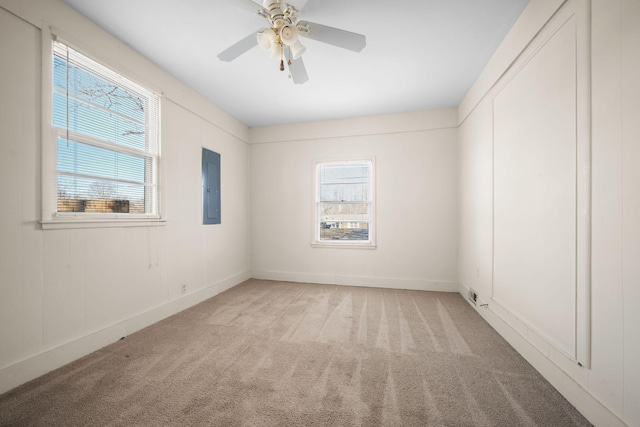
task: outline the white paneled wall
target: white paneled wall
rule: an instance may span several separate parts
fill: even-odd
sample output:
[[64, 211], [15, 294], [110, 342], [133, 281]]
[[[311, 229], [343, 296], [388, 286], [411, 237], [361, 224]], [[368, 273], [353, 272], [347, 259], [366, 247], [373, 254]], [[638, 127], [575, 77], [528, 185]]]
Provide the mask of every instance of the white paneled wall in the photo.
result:
[[[514, 312], [572, 359], [576, 359], [576, 300], [577, 280], [576, 275], [577, 183], [577, 95], [576, 48], [579, 23], [575, 16], [568, 19], [563, 14], [561, 22], [549, 24], [553, 34], [537, 36], [545, 39], [541, 46], [527, 57], [526, 63], [504, 77], [493, 99], [493, 149], [494, 275], [492, 297], [495, 302]], [[554, 76], [542, 80], [539, 76]]]
[[[640, 127], [640, 84], [637, 78], [640, 68], [640, 3], [634, 0], [551, 1], [532, 1], [503, 43], [460, 107], [460, 234], [459, 278], [462, 294], [469, 288], [477, 290], [484, 305], [477, 309], [497, 330], [595, 424], [605, 426], [621, 425], [640, 426], [640, 386], [640, 277], [640, 168]], [[531, 128], [520, 139], [514, 133], [511, 141], [499, 140], [503, 126], [526, 129], [531, 120], [557, 109], [560, 90], [544, 91], [561, 76], [558, 69], [567, 60], [561, 58], [537, 70], [523, 91], [535, 97], [526, 104], [541, 109], [496, 125], [495, 108], [502, 114], [511, 114], [519, 108], [522, 98], [498, 99], [500, 90], [515, 73], [514, 71], [545, 34], [544, 25], [551, 19], [550, 26], [570, 10], [589, 9], [590, 48], [591, 63], [577, 63], [576, 76], [591, 74], [591, 82], [587, 87], [593, 104], [577, 96], [576, 108], [566, 108], [548, 116], [543, 128], [563, 123], [571, 125], [566, 129], [581, 131], [574, 114], [592, 105], [592, 114], [586, 128], [591, 131], [591, 246], [578, 236], [576, 251], [590, 250], [591, 296], [588, 324], [590, 367], [580, 367], [566, 349], [536, 325], [536, 315], [551, 316], [548, 320], [563, 322], [564, 317], [548, 309], [558, 302], [551, 293], [536, 294], [525, 269], [504, 280], [505, 263], [495, 255], [503, 256], [506, 234], [495, 240], [496, 230], [505, 228], [504, 215], [493, 210], [502, 190], [523, 182], [517, 173], [503, 174], [504, 162], [499, 165], [500, 156], [510, 149], [514, 162], [528, 163], [534, 153], [512, 146], [532, 138], [541, 128]], [[554, 238], [545, 239], [550, 244], [545, 256], [528, 256], [523, 262], [534, 260], [532, 276], [548, 274], [554, 263], [545, 263], [546, 255], [555, 251]], [[523, 235], [548, 233], [542, 224], [523, 223]], [[571, 46], [577, 39], [564, 35], [563, 46], [579, 56], [579, 45]], [[567, 323], [564, 331], [576, 331], [577, 340], [585, 323]], [[544, 148], [544, 144], [534, 149], [544, 149], [555, 162], [557, 146]], [[530, 244], [530, 240], [513, 239], [512, 255], [519, 246]], [[564, 225], [560, 233], [573, 234], [576, 229], [575, 223]], [[503, 305], [497, 302], [506, 295], [512, 298]], [[574, 178], [580, 182], [580, 162]], [[553, 226], [563, 226], [558, 217]], [[553, 34], [557, 41], [562, 32]], [[558, 209], [558, 203], [548, 209]]]
[[[620, 41], [621, 111], [620, 126], [622, 130], [623, 157], [623, 203], [622, 210], [623, 240], [622, 277], [624, 342], [623, 347], [624, 362], [623, 409], [624, 418], [631, 425], [640, 425], [640, 343], [640, 167], [640, 88], [640, 1], [634, 0], [620, 0], [621, 13], [617, 16], [621, 33]], [[604, 7], [604, 2], [599, 2], [599, 8]], [[603, 13], [599, 16], [608, 17], [607, 13]]]
[[[0, 55], [2, 63], [0, 86], [0, 261], [0, 393], [215, 294], [248, 278], [250, 270], [248, 129], [82, 17], [59, 1], [39, 1], [19, 2], [8, 0], [0, 2]], [[130, 227], [58, 229], [43, 230], [39, 224], [41, 192], [40, 154], [41, 150], [41, 26], [45, 21], [100, 59], [122, 70], [130, 70], [131, 76], [163, 92], [161, 194], [166, 222], [152, 226]], [[222, 225], [202, 225], [202, 180], [200, 172], [202, 146], [222, 155]], [[180, 291], [183, 284], [187, 286], [185, 295]]]
[[2, 131], [0, 138], [0, 269], [2, 273], [2, 285], [0, 289], [0, 355], [1, 367], [19, 360], [24, 356], [42, 351], [42, 267], [33, 269], [33, 265], [42, 265], [42, 233], [38, 231], [39, 203], [36, 193], [39, 183], [39, 148], [36, 142], [39, 137], [37, 122], [39, 103], [39, 54], [40, 40], [39, 31], [3, 10], [0, 10], [0, 56], [2, 60], [2, 77], [0, 81], [0, 127]]

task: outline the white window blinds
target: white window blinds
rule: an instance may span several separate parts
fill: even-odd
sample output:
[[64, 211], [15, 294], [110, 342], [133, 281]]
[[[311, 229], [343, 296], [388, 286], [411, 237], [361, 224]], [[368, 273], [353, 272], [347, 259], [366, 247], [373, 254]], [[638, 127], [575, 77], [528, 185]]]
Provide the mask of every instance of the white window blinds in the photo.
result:
[[49, 151], [56, 154], [56, 178], [52, 189], [55, 193], [55, 212], [59, 215], [124, 214], [116, 217], [146, 216], [158, 216], [159, 114], [159, 97], [147, 90], [58, 41], [53, 41], [52, 105], [55, 149]]

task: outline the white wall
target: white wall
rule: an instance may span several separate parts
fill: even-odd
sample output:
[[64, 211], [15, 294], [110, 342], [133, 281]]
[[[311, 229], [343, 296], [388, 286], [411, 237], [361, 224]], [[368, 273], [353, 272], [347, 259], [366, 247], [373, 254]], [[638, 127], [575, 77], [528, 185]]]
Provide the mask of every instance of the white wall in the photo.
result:
[[640, 4], [637, 0], [593, 1], [593, 72], [593, 292], [593, 370], [589, 378], [589, 389], [632, 426], [640, 426], [640, 310], [640, 167], [640, 68]]
[[[640, 426], [640, 303], [640, 170], [637, 166], [640, 161], [640, 84], [637, 78], [640, 72], [640, 3], [634, 0], [591, 0], [590, 34], [591, 66], [586, 66], [591, 75], [592, 119], [590, 124], [592, 178], [590, 283], [590, 367], [581, 367], [531, 320], [531, 313], [542, 312], [557, 301], [539, 301], [523, 310], [516, 303], [506, 308], [495, 300], [495, 229], [504, 225], [494, 211], [496, 185], [504, 186], [502, 174], [496, 174], [494, 101], [523, 59], [539, 41], [535, 36], [564, 3], [566, 8], [590, 5], [585, 1], [532, 1], [460, 106], [460, 190], [459, 279], [463, 296], [470, 287], [478, 291], [481, 303], [489, 305], [476, 308], [494, 327], [583, 413], [596, 425], [606, 426], [621, 425]], [[529, 93], [538, 93], [541, 99], [532, 101], [539, 109], [557, 107], [556, 100], [545, 94], [544, 87], [558, 77], [558, 69], [538, 67], [537, 79], [528, 79]], [[500, 284], [500, 291], [527, 294], [528, 278], [523, 276]], [[555, 117], [570, 123], [575, 122], [575, 111], [566, 110]], [[589, 249], [585, 242], [578, 242], [576, 253]], [[541, 261], [535, 274], [543, 274], [547, 264]], [[588, 101], [578, 100], [577, 109], [589, 106]], [[585, 71], [585, 66], [578, 64], [577, 74]], [[576, 328], [578, 339], [583, 325]], [[537, 232], [535, 224], [527, 233]], [[567, 47], [576, 40], [566, 39]], [[542, 235], [548, 230], [537, 228]], [[521, 244], [516, 239], [514, 250]], [[581, 179], [578, 168], [576, 179]]]
[[[248, 129], [57, 0], [1, 0], [0, 5], [0, 129], [0, 365], [0, 393], [105, 345], [249, 278], [249, 216]], [[41, 27], [44, 21], [97, 57], [163, 94], [162, 194], [165, 206], [166, 225], [143, 227], [96, 228], [43, 230], [38, 222], [41, 203], [40, 165], [41, 141]], [[222, 225], [202, 226], [201, 181], [201, 152], [203, 146], [222, 155]], [[187, 284], [187, 293], [183, 295], [180, 290], [182, 284]]]
[[[251, 174], [252, 276], [257, 278], [412, 289], [457, 290], [457, 150], [456, 109], [251, 129]], [[360, 156], [375, 156], [377, 249], [312, 248], [314, 208], [313, 170], [314, 160], [354, 159]]]

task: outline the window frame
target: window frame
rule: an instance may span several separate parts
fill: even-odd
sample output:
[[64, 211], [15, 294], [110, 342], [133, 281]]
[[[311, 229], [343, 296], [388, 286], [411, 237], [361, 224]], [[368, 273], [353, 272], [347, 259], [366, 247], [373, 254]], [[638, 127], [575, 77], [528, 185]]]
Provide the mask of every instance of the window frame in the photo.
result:
[[[375, 157], [371, 156], [363, 156], [359, 157], [318, 160], [314, 160], [313, 165], [313, 206], [312, 241], [311, 246], [318, 248], [341, 248], [364, 249], [376, 249], [376, 166]], [[368, 240], [320, 240], [320, 217], [319, 213], [320, 195], [320, 171], [322, 165], [339, 165], [360, 164], [363, 163], [369, 163], [370, 167], [369, 186], [369, 200], [364, 203], [369, 203], [369, 219]]]
[[[41, 217], [40, 222], [43, 229], [73, 228], [151, 226], [164, 225], [162, 188], [163, 172], [161, 157], [161, 114], [162, 96], [160, 91], [156, 90], [147, 83], [140, 84], [136, 78], [131, 78], [118, 67], [97, 58], [93, 55], [86, 53], [91, 50], [83, 48], [66, 36], [60, 38], [54, 28], [44, 25], [42, 32], [42, 135], [41, 155], [42, 163]], [[55, 127], [53, 121], [53, 97], [55, 92], [53, 74], [54, 42], [58, 41], [82, 55], [132, 84], [129, 89], [137, 87], [158, 97], [158, 105], [153, 132], [157, 133], [157, 148], [156, 153], [123, 146], [122, 150], [112, 150], [125, 154], [144, 155], [150, 159], [153, 155], [152, 166], [155, 170], [153, 181], [155, 188], [151, 195], [152, 211], [144, 213], [120, 213], [58, 212], [57, 196], [58, 180], [58, 139], [62, 133], [63, 137], [74, 136], [71, 140], [81, 143], [89, 142], [93, 146], [100, 147], [102, 141], [89, 135], [81, 135]], [[145, 204], [149, 201], [145, 193]]]

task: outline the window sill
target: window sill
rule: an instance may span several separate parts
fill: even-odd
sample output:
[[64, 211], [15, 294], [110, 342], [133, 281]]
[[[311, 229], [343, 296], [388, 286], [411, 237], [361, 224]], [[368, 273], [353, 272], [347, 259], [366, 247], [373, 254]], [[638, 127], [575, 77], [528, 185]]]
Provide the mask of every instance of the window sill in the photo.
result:
[[103, 219], [94, 218], [90, 219], [70, 218], [63, 218], [65, 219], [45, 220], [40, 221], [43, 230], [60, 229], [76, 229], [99, 228], [141, 227], [150, 227], [165, 226], [167, 221], [164, 219], [146, 218], [132, 219]]
[[372, 250], [376, 249], [376, 245], [372, 243], [349, 243], [341, 242], [343, 243], [331, 242], [314, 242], [310, 244], [314, 248], [320, 248], [343, 249], [359, 249]]

